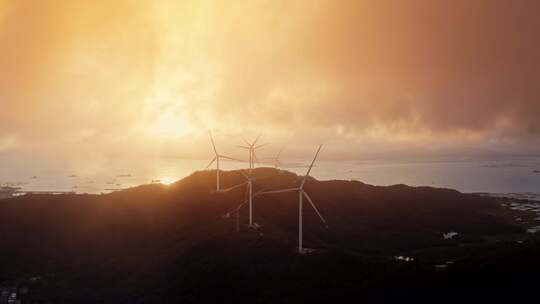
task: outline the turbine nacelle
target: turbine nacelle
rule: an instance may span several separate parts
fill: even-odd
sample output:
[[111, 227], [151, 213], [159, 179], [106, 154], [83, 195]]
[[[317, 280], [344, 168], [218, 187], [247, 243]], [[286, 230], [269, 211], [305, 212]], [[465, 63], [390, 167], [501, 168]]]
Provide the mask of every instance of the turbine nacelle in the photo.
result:
[[237, 145], [236, 147], [248, 150], [249, 152], [249, 165], [250, 173], [253, 168], [254, 168], [256, 160], [255, 150], [267, 145], [267, 144], [256, 145], [261, 135], [258, 135], [256, 139], [251, 143], [245, 139], [243, 139], [246, 144], [245, 146], [241, 145]]
[[220, 160], [222, 159], [227, 160], [238, 161], [242, 161], [228, 156], [219, 154], [217, 149], [211, 132], [209, 132], [210, 139], [211, 141], [215, 156], [214, 157], [206, 167], [205, 170], [207, 170], [215, 161], [216, 165], [216, 192], [220, 192], [220, 166], [219, 168]]

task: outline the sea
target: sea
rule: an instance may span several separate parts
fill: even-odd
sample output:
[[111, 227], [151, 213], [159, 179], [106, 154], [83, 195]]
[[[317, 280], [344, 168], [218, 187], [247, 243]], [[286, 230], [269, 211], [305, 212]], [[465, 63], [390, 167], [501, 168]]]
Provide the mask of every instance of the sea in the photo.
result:
[[[310, 174], [320, 180], [357, 180], [368, 184], [385, 186], [399, 184], [450, 188], [466, 193], [487, 193], [520, 197], [540, 201], [540, 157], [509, 157], [505, 158], [481, 159], [390, 160], [380, 160], [318, 161]], [[72, 165], [67, 168], [59, 164], [12, 162], [3, 161], [0, 165], [0, 184], [19, 188], [23, 192], [68, 192], [98, 194], [111, 192], [144, 184], [155, 183], [170, 184], [206, 167], [209, 161], [204, 159], [199, 160], [171, 158], [159, 158], [145, 160], [129, 161], [120, 159], [109, 161], [106, 166], [92, 167], [85, 164], [78, 168]], [[301, 175], [306, 173], [308, 160], [282, 159], [281, 169], [288, 170]], [[221, 161], [220, 165], [222, 170], [234, 170], [247, 167], [246, 163]], [[256, 166], [271, 166], [271, 164], [259, 164]]]

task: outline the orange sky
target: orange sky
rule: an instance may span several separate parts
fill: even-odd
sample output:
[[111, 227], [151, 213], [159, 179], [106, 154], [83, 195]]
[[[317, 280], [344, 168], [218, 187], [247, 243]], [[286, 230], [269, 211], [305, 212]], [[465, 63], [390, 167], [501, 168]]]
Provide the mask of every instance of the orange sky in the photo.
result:
[[208, 150], [206, 130], [213, 129], [223, 142], [263, 133], [268, 141], [276, 144], [293, 143], [300, 148], [322, 142], [335, 143], [332, 153], [340, 156], [347, 148], [355, 151], [389, 149], [412, 146], [449, 147], [462, 146], [538, 148], [540, 108], [538, 78], [540, 67], [540, 22], [538, 1], [468, 0], [350, 1], [158, 1], [50, 0], [22, 1], [0, 0], [0, 151], [47, 151], [54, 154], [80, 154], [92, 149], [92, 153], [172, 155], [194, 157]]

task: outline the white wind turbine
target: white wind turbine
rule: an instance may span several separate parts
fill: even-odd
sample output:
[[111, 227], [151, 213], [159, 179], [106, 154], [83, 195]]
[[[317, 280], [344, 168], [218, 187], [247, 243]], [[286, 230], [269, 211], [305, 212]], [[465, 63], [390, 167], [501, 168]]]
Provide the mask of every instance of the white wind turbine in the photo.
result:
[[305, 253], [303, 246], [303, 197], [305, 197], [309, 202], [321, 220], [325, 225], [327, 229], [328, 227], [327, 223], [315, 205], [310, 197], [303, 189], [305, 183], [307, 178], [322, 147], [322, 145], [320, 145], [312, 162], [310, 166], [299, 187], [279, 190], [261, 192], [260, 194], [285, 193], [283, 192], [298, 192], [299, 212], [299, 225], [298, 236], [299, 242], [298, 249], [299, 253]]
[[[222, 217], [225, 218], [229, 218], [231, 214], [231, 213], [235, 212], [236, 222], [236, 232], [240, 232], [240, 210], [254, 198], [258, 195], [264, 191], [262, 189], [251, 196], [251, 200], [249, 198], [245, 198], [241, 204], [236, 207], [233, 211], [227, 213]], [[247, 183], [244, 183], [233, 187], [235, 188], [245, 184]], [[248, 188], [246, 188], [246, 195], [244, 196], [247, 196], [248, 190]], [[254, 225], [250, 224], [251, 228], [252, 227]], [[231, 190], [233, 189], [228, 189]]]
[[[226, 192], [242, 186], [246, 185], [246, 190], [248, 197], [244, 203], [239, 206], [240, 209], [243, 204], [248, 203], [249, 205], [249, 226], [253, 228], [253, 196], [254, 198], [253, 191], [253, 182], [257, 178], [246, 175], [242, 170], [238, 171], [245, 177], [246, 181], [246, 182], [239, 184], [223, 190], [220, 192]], [[237, 213], [239, 210], [238, 208]]]
[[220, 193], [220, 166], [219, 168], [220, 163], [220, 159], [223, 159], [237, 161], [241, 161], [227, 156], [219, 154], [217, 150], [211, 133], [210, 134], [210, 138], [213, 148], [215, 155], [215, 156], [207, 166], [205, 169], [206, 171], [215, 161], [216, 163], [216, 191]]
[[245, 143], [246, 141], [246, 146], [237, 145], [239, 146], [236, 146], [240, 148], [247, 149], [249, 152], [249, 174], [255, 166], [255, 161], [256, 157], [255, 154], [255, 150], [262, 147], [266, 145], [267, 144], [256, 145], [260, 137], [260, 134], [255, 140], [253, 143], [249, 143], [248, 141], [244, 139]]
[[275, 169], [276, 167], [276, 169], [283, 165], [279, 159], [282, 152], [284, 148], [281, 148], [278, 153], [275, 157], [271, 157], [268, 159], [272, 160], [272, 163]]

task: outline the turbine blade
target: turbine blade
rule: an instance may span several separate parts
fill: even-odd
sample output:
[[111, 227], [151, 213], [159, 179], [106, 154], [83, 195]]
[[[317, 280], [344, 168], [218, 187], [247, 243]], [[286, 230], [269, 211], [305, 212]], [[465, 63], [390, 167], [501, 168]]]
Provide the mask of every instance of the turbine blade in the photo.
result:
[[279, 158], [284, 148], [282, 147], [279, 151], [276, 157], [274, 158], [277, 160], [279, 160]]
[[267, 191], [261, 192], [258, 194], [267, 194], [280, 193], [296, 191], [301, 190], [298, 188], [288, 188], [290, 189], [285, 189], [279, 190]]
[[251, 146], [251, 144], [244, 138], [242, 138], [243, 140], [247, 145], [247, 146]]
[[238, 206], [237, 207], [235, 211], [239, 211], [244, 205], [247, 205], [245, 204], [249, 201], [246, 200]]
[[247, 182], [244, 182], [244, 183], [233, 186], [232, 187], [220, 190], [220, 192], [227, 192], [242, 186], [247, 184]]
[[242, 175], [249, 181], [251, 179], [242, 171], [244, 170], [239, 170]]
[[216, 156], [218, 155], [218, 154], [213, 138], [211, 131], [209, 131], [209, 133], [212, 145]]
[[267, 145], [269, 144], [267, 143], [263, 144], [257, 146], [254, 146], [253, 149], [257, 149]]
[[306, 192], [302, 190], [302, 192], [304, 196], [309, 202], [323, 223], [324, 223], [327, 228], [328, 226], [328, 225], [326, 221], [319, 211], [316, 206], [312, 200]]
[[300, 188], [303, 188], [304, 185], [306, 180], [307, 176], [309, 176], [311, 170], [315, 162], [322, 147], [322, 145], [319, 145], [318, 149], [313, 160], [310, 165], [308, 170], [302, 181]]
[[235, 147], [246, 149], [250, 149], [251, 148], [247, 146], [235, 145]]
[[[264, 188], [258, 191], [253, 194], [253, 197], [255, 197], [261, 194], [263, 194], [271, 189], [271, 187], [268, 187]], [[269, 177], [264, 177], [267, 178]]]
[[238, 211], [239, 209], [247, 203], [247, 200], [244, 200], [241, 204], [236, 207], [235, 209], [228, 212], [227, 213], [227, 214], [231, 214], [230, 213]]
[[261, 134], [259, 134], [253, 143], [252, 146], [254, 146], [258, 141], [261, 136]]
[[214, 157], [211, 161], [205, 168], [206, 171], [215, 161], [216, 161], [217, 157], [218, 156]]
[[231, 160], [241, 162], [243, 162], [243, 160], [241, 160], [230, 157], [222, 155], [219, 155], [217, 156], [223, 159]]

